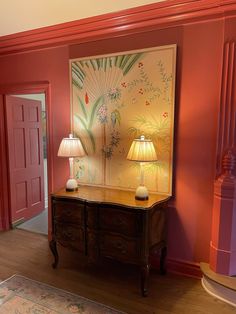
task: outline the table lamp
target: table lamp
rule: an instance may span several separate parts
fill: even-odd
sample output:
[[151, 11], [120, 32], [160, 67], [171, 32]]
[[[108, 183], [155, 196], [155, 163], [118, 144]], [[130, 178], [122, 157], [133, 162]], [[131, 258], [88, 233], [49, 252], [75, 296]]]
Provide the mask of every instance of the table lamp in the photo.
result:
[[140, 200], [148, 200], [148, 191], [145, 185], [144, 184], [144, 171], [143, 166], [145, 162], [152, 162], [157, 161], [157, 157], [155, 149], [153, 143], [150, 139], [145, 139], [145, 136], [141, 135], [140, 139], [134, 139], [129, 150], [127, 157], [128, 160], [140, 162], [140, 184], [136, 190], [135, 197], [135, 199]]
[[73, 168], [74, 158], [77, 157], [83, 157], [85, 154], [83, 147], [79, 138], [74, 138], [72, 134], [69, 134], [69, 138], [63, 138], [60, 144], [58, 152], [58, 156], [63, 157], [67, 157], [69, 158], [70, 172], [70, 177], [68, 180], [66, 184], [66, 191], [74, 191], [78, 189], [78, 186], [77, 181], [74, 177]]

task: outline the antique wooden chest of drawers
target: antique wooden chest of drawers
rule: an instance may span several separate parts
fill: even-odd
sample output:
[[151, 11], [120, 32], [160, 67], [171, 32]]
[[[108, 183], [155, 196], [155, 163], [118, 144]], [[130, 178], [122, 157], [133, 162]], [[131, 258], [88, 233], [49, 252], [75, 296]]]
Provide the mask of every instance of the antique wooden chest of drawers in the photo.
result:
[[150, 258], [151, 252], [160, 250], [160, 264], [161, 272], [165, 273], [166, 239], [166, 207], [169, 196], [149, 194], [149, 200], [143, 201], [135, 200], [134, 193], [129, 191], [125, 191], [99, 187], [85, 186], [80, 186], [77, 192], [68, 192], [62, 190], [52, 194], [52, 238], [50, 246], [55, 258], [53, 265], [54, 269], [58, 263], [57, 243], [69, 248], [76, 250], [87, 256], [90, 261], [95, 262], [102, 258], [111, 258], [123, 262], [139, 265], [141, 269], [141, 289], [143, 296], [147, 295], [147, 283], [149, 274]]

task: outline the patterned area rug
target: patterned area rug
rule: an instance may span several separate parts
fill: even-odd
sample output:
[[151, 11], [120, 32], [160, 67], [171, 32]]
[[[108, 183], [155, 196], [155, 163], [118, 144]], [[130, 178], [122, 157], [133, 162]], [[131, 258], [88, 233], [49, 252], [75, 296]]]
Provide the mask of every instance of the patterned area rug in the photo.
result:
[[0, 313], [3, 314], [76, 314], [121, 314], [122, 312], [116, 310], [74, 294], [56, 288], [24, 277], [19, 275], [15, 275], [0, 284]]

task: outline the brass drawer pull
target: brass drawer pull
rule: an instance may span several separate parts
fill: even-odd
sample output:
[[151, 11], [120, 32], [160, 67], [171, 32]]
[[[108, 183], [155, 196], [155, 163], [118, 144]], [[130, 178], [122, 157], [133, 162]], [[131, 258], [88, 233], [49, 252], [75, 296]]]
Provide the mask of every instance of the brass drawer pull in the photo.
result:
[[120, 242], [116, 243], [115, 249], [117, 249], [121, 252], [119, 253], [126, 254], [127, 252], [127, 251], [125, 247], [125, 245]]

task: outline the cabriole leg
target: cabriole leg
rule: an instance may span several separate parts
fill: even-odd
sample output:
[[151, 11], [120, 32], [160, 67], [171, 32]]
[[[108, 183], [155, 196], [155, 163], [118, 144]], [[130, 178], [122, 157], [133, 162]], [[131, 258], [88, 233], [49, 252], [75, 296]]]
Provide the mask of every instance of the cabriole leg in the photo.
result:
[[58, 256], [56, 241], [55, 240], [51, 240], [49, 244], [54, 257], [54, 263], [52, 265], [53, 268], [56, 268], [58, 264], [59, 257]]
[[147, 264], [141, 267], [141, 288], [142, 296], [145, 297], [147, 296], [148, 292], [148, 284], [149, 272], [150, 266], [151, 265]]

